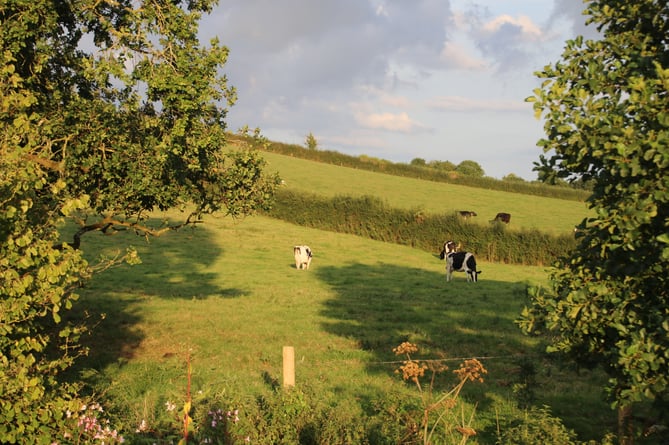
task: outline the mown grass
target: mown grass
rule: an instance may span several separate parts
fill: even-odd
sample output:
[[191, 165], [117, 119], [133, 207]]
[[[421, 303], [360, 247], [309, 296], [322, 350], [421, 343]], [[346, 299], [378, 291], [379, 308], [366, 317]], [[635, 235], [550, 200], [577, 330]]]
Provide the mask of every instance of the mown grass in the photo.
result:
[[556, 235], [568, 233], [573, 233], [574, 226], [578, 224], [585, 218], [593, 215], [584, 202], [572, 201], [469, 187], [458, 185], [420, 180], [321, 163], [264, 151], [263, 156], [268, 161], [268, 170], [278, 172], [288, 189], [319, 194], [328, 197], [341, 195], [358, 197], [368, 195], [382, 198], [392, 207], [404, 209], [417, 209], [434, 214], [442, 214], [464, 210], [474, 211], [479, 215], [471, 220], [474, 224], [488, 225], [498, 212], [506, 212], [512, 215], [509, 229], [535, 229]]
[[[450, 283], [445, 282], [444, 263], [433, 253], [356, 237], [300, 227], [263, 217], [254, 217], [239, 221], [209, 218], [203, 226], [147, 241], [128, 234], [106, 237], [99, 234], [85, 235], [83, 247], [90, 259], [133, 243], [144, 261], [141, 265], [119, 267], [97, 276], [82, 290], [79, 311], [107, 313], [88, 340], [93, 352], [81, 365], [82, 373], [114, 403], [110, 411], [126, 430], [133, 430], [144, 419], [151, 422], [166, 401], [184, 401], [186, 388], [186, 363], [191, 357], [194, 392], [221, 394], [235, 401], [248, 402], [267, 390], [269, 383], [281, 382], [282, 346], [295, 347], [297, 385], [309, 385], [329, 404], [358, 405], [362, 413], [371, 401], [400, 396], [409, 397], [413, 388], [404, 384], [394, 372], [399, 364], [391, 349], [406, 340], [420, 345], [422, 358], [444, 359], [453, 370], [462, 358], [479, 356], [489, 371], [485, 384], [469, 387], [463, 397], [477, 409], [475, 428], [481, 432], [478, 443], [493, 443], [497, 426], [518, 411], [513, 385], [519, 381], [519, 361], [525, 356], [537, 367], [536, 404], [552, 406], [554, 414], [579, 433], [582, 439], [598, 438], [611, 427], [612, 413], [601, 398], [601, 376], [560, 367], [545, 358], [537, 340], [523, 336], [514, 323], [525, 301], [526, 285], [544, 283], [547, 276], [544, 268], [481, 263], [481, 282], [471, 285], [461, 273]], [[315, 252], [310, 271], [295, 270], [291, 246], [308, 243]], [[450, 385], [446, 377], [435, 382], [440, 389]]]

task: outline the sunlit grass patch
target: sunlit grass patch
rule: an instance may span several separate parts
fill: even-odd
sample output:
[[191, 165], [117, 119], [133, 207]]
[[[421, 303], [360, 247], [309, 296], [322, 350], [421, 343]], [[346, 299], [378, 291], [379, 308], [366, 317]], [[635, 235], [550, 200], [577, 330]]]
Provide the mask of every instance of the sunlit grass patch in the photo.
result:
[[[406, 340], [419, 345], [426, 358], [452, 360], [478, 357], [489, 371], [486, 382], [466, 393], [464, 403], [479, 403], [473, 429], [494, 432], [495, 411], [511, 416], [517, 409], [513, 386], [517, 379], [519, 356], [531, 357], [542, 368], [537, 380], [537, 403], [556, 404], [553, 412], [569, 419], [569, 407], [558, 389], [570, 392], [575, 374], [546, 362], [536, 340], [522, 335], [514, 323], [524, 303], [527, 284], [546, 282], [546, 268], [483, 263], [479, 266], [484, 272], [479, 283], [468, 283], [462, 273], [447, 283], [443, 261], [430, 252], [291, 225], [258, 216], [237, 222], [214, 219], [181, 237], [146, 240], [129, 236], [113, 240], [135, 245], [143, 262], [135, 266], [123, 266], [96, 277], [82, 292], [82, 310], [107, 313], [89, 340], [93, 352], [83, 365], [94, 368], [97, 387], [114, 401], [114, 408], [129, 424], [139, 422], [144, 412], [184, 392], [186, 361], [190, 357], [193, 369], [193, 391], [224, 393], [232, 399], [252, 401], [282, 380], [282, 346], [295, 347], [297, 384], [322, 395], [324, 404], [359, 403], [362, 410], [369, 410], [368, 401], [400, 396], [410, 389], [393, 377], [397, 359], [391, 349]], [[310, 271], [295, 270], [291, 246], [305, 243], [315, 251]], [[86, 251], [92, 258], [111, 245], [108, 238], [90, 234]], [[584, 382], [577, 397], [598, 398], [595, 386]], [[450, 385], [449, 378], [435, 380], [438, 389]]]

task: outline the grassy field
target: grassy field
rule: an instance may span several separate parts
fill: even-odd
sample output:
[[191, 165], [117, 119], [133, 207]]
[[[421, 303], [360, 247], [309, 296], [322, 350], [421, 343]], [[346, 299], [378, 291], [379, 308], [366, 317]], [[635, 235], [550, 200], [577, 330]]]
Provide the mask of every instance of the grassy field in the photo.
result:
[[[110, 409], [126, 422], [121, 429], [132, 430], [143, 421], [154, 422], [165, 402], [184, 400], [186, 388], [186, 363], [191, 356], [194, 393], [223, 395], [231, 400], [249, 402], [282, 378], [282, 346], [295, 347], [297, 385], [310, 387], [329, 403], [348, 403], [359, 407], [394, 394], [411, 394], [413, 388], [402, 383], [395, 371], [399, 365], [391, 349], [406, 340], [420, 345], [422, 358], [443, 359], [453, 370], [464, 357], [480, 357], [489, 372], [484, 384], [468, 387], [463, 397], [478, 408], [474, 427], [481, 433], [475, 443], [493, 443], [498, 423], [519, 413], [512, 389], [519, 379], [519, 364], [523, 356], [537, 367], [536, 404], [548, 406], [584, 439], [598, 438], [614, 418], [599, 394], [600, 376], [561, 368], [545, 360], [536, 340], [522, 335], [513, 323], [524, 303], [526, 285], [545, 283], [546, 271], [542, 268], [483, 263], [478, 267], [484, 271], [478, 284], [467, 283], [463, 274], [457, 274], [451, 283], [445, 281], [444, 265], [435, 254], [360, 238], [299, 227], [263, 217], [253, 217], [240, 221], [209, 218], [203, 226], [146, 242], [129, 234], [106, 237], [99, 234], [86, 235], [83, 247], [91, 259], [128, 244], [136, 245], [144, 263], [119, 267], [97, 276], [82, 292], [80, 310], [107, 314], [89, 340], [93, 351], [82, 366], [90, 369], [84, 373], [116, 404]], [[297, 271], [292, 260], [292, 245], [305, 243], [315, 250], [311, 270]], [[453, 383], [446, 378], [437, 382], [439, 389]]]
[[[464, 358], [479, 357], [489, 372], [483, 384], [468, 386], [463, 395], [471, 411], [476, 407], [474, 428], [480, 433], [472, 443], [494, 443], [498, 429], [511, 419], [522, 417], [514, 387], [523, 382], [522, 365], [530, 363], [536, 374], [534, 406], [546, 405], [584, 440], [601, 438], [615, 419], [600, 393], [604, 376], [564, 367], [546, 358], [537, 339], [523, 336], [514, 323], [526, 301], [526, 286], [547, 283], [547, 269], [481, 262], [479, 283], [467, 283], [464, 274], [456, 274], [452, 283], [445, 282], [444, 262], [431, 252], [293, 225], [258, 215], [241, 220], [210, 217], [200, 226], [148, 240], [126, 233], [108, 237], [98, 233], [86, 234], [82, 247], [91, 262], [132, 245], [138, 250], [143, 263], [133, 266], [124, 265], [95, 276], [82, 290], [76, 316], [105, 313], [87, 341], [92, 351], [77, 370], [111, 403], [110, 410], [122, 431], [134, 431], [144, 420], [149, 426], [158, 422], [166, 402], [182, 403], [186, 396], [188, 362], [192, 370], [192, 393], [201, 398], [229, 399], [231, 405], [250, 403], [282, 380], [282, 350], [285, 345], [295, 347], [297, 386], [318, 394], [325, 404], [348, 407], [351, 412], [364, 416], [375, 402], [417, 395], [414, 387], [405, 384], [395, 372], [401, 363], [391, 350], [406, 340], [421, 347], [417, 358], [442, 360], [452, 371]], [[465, 209], [478, 212], [477, 223], [486, 224], [498, 210], [513, 213], [510, 228], [534, 228], [553, 233], [568, 233], [588, 213], [583, 203], [427, 182], [323, 164], [265, 152], [271, 170], [279, 172], [289, 188], [326, 195], [379, 196], [392, 206], [441, 213]], [[311, 270], [295, 270], [292, 245], [309, 244], [315, 252]], [[435, 390], [448, 389], [455, 381], [450, 372], [435, 380]], [[154, 218], [177, 218], [179, 214], [169, 213]]]
[[536, 229], [553, 234], [572, 233], [575, 226], [588, 216], [592, 216], [585, 203], [527, 195], [474, 188], [457, 185], [418, 180], [321, 163], [268, 152], [264, 152], [263, 157], [268, 161], [268, 170], [278, 172], [289, 189], [319, 194], [329, 197], [338, 195], [355, 196], [369, 195], [381, 197], [391, 206], [406, 209], [419, 209], [429, 213], [443, 214], [463, 210], [474, 211], [479, 215], [471, 220], [479, 224], [488, 224], [499, 211], [512, 214], [510, 229]]

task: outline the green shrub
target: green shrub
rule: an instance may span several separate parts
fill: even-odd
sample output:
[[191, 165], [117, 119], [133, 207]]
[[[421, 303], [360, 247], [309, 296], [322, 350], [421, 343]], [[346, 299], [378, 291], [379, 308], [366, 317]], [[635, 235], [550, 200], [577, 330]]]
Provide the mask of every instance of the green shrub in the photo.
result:
[[535, 445], [539, 444], [562, 445], [572, 445], [577, 444], [575, 433], [564, 426], [559, 418], [553, 417], [548, 407], [534, 408], [525, 412], [524, 418], [512, 421], [508, 427], [503, 430], [498, 440], [498, 444], [503, 445]]
[[251, 443], [272, 445], [279, 444], [296, 444], [309, 445], [324, 444], [333, 445], [358, 444], [362, 445], [371, 443], [368, 439], [368, 417], [362, 414], [361, 409], [357, 404], [343, 400], [332, 406], [325, 405], [321, 398], [306, 386], [298, 388], [274, 388], [268, 393], [258, 398], [249, 419], [252, 426], [252, 432], [249, 438]]
[[369, 428], [368, 424], [371, 419], [364, 415], [355, 401], [340, 400], [336, 406], [329, 406], [319, 411], [315, 430], [313, 433], [314, 444], [327, 444], [332, 445], [339, 444], [343, 445], [350, 444], [358, 444], [363, 445], [372, 443], [377, 444], [382, 443], [369, 438]]
[[312, 441], [301, 437], [305, 435], [310, 435], [313, 430], [312, 426], [315, 421], [315, 414], [312, 405], [313, 401], [309, 400], [306, 394], [299, 389], [295, 388], [285, 390], [278, 388], [267, 395], [258, 397], [254, 411], [251, 415], [251, 423], [256, 427], [250, 440], [256, 444], [282, 444], [313, 443]]

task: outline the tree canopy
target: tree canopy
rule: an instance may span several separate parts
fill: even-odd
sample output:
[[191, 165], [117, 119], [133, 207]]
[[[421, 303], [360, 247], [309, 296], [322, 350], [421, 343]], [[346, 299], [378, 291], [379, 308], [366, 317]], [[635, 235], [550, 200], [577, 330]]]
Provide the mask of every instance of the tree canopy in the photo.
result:
[[457, 172], [464, 175], [474, 177], [482, 177], [486, 174], [480, 164], [474, 161], [470, 160], [464, 160], [458, 164], [455, 170]]
[[593, 192], [588, 202], [596, 215], [582, 222], [577, 233], [577, 248], [570, 257], [562, 259], [553, 271], [551, 289], [535, 289], [531, 307], [526, 309], [520, 322], [526, 331], [549, 333], [550, 351], [566, 353], [582, 365], [600, 365], [609, 375], [612, 400], [621, 408], [639, 401], [666, 400], [669, 386], [669, 216], [669, 7], [664, 0], [601, 0], [585, 2], [589, 23], [599, 28], [601, 39], [587, 40], [580, 36], [567, 42], [561, 60], [537, 73], [543, 83], [528, 100], [533, 101], [536, 114], [544, 119], [546, 137], [539, 142], [545, 153], [536, 167], [542, 176], [587, 181]]
[[[8, 0], [0, 3], [0, 236], [0, 441], [7, 444], [25, 440], [50, 443], [53, 432], [62, 426], [68, 403], [76, 403], [74, 386], [63, 385], [57, 377], [83, 350], [75, 346], [84, 326], [61, 324], [61, 314], [76, 301], [75, 288], [87, 279], [92, 270], [78, 250], [81, 235], [89, 231], [133, 230], [155, 236], [166, 230], [197, 222], [202, 214], [220, 211], [238, 217], [269, 206], [278, 177], [264, 173], [264, 161], [250, 146], [234, 150], [225, 147], [225, 116], [237, 95], [221, 71], [229, 51], [214, 38], [205, 47], [198, 39], [198, 20], [214, 6], [215, 0], [182, 1], [92, 0], [67, 1], [33, 0]], [[151, 228], [148, 223], [149, 211], [171, 208], [186, 209], [183, 220]], [[75, 216], [80, 228], [71, 243], [59, 244], [61, 221]]]
[[[236, 93], [219, 70], [226, 62], [228, 50], [214, 38], [206, 48], [201, 46], [197, 36], [199, 18], [216, 3], [212, 1], [141, 2], [123, 1], [58, 2], [58, 6], [46, 1], [10, 1], [0, 10], [3, 65], [5, 69], [3, 97], [15, 97], [17, 102], [7, 113], [4, 122], [13, 126], [13, 153], [47, 171], [50, 181], [63, 180], [70, 197], [87, 197], [89, 209], [116, 222], [141, 221], [147, 211], [194, 204], [197, 213], [224, 210], [233, 215], [245, 214], [267, 203], [274, 183], [262, 176], [263, 161], [251, 151], [233, 152], [224, 151], [227, 107], [235, 103]], [[23, 135], [28, 127], [37, 127], [40, 138], [29, 140]]]

